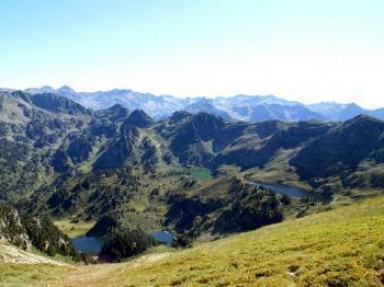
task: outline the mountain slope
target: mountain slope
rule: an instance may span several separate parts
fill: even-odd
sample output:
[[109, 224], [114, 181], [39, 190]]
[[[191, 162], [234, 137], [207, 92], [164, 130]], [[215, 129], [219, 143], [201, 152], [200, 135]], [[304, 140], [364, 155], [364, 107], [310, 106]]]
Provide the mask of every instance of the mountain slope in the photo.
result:
[[[362, 193], [363, 188], [384, 188], [384, 159], [383, 122], [367, 116], [359, 116], [343, 123], [315, 121], [287, 122], [273, 120], [251, 124], [244, 122], [226, 122], [223, 118], [207, 113], [191, 114], [185, 111], [177, 112], [162, 120], [154, 121], [143, 111], [136, 110], [132, 112], [119, 105], [89, 114], [72, 101], [48, 94], [59, 109], [55, 111], [46, 106], [33, 104], [32, 98], [37, 96], [19, 92], [1, 92], [3, 107], [0, 111], [0, 163], [3, 173], [0, 183], [0, 200], [17, 204], [19, 208], [30, 215], [47, 214], [56, 218], [74, 217], [79, 220], [101, 222], [109, 218], [118, 226], [139, 227], [148, 230], [161, 228], [167, 219], [167, 213], [176, 203], [169, 200], [173, 193], [180, 189], [188, 192], [197, 190], [214, 176], [228, 177], [235, 175], [271, 182], [299, 186], [329, 195]], [[201, 223], [192, 229], [213, 232]], [[180, 232], [188, 231], [187, 227], [173, 222]], [[240, 208], [248, 207], [242, 200], [238, 200]], [[204, 177], [192, 175], [196, 169]], [[224, 208], [230, 207], [229, 202], [224, 200]], [[192, 187], [188, 191], [182, 187]]]
[[148, 127], [154, 123], [154, 120], [143, 111], [141, 110], [134, 110], [127, 118], [124, 123], [135, 126], [139, 128], [144, 128]]
[[[346, 104], [341, 104], [334, 102], [322, 102], [320, 103], [307, 105], [309, 109], [317, 113], [322, 115], [325, 119], [335, 121], [344, 121], [359, 115], [362, 114], [375, 114], [375, 111], [370, 111], [363, 108], [354, 103]], [[377, 115], [379, 114], [381, 113], [377, 113]]]
[[[25, 251], [31, 251], [32, 247], [36, 248], [43, 252], [52, 256], [58, 254], [69, 256], [76, 258], [77, 254], [69, 238], [64, 234], [47, 218], [27, 217], [23, 216], [14, 208], [10, 206], [1, 204], [0, 207], [0, 247], [2, 246], [4, 252], [8, 253], [13, 248], [7, 247], [6, 242], [19, 247]], [[6, 260], [12, 258], [9, 254], [3, 259]]]
[[362, 161], [368, 159], [376, 161], [376, 163], [383, 163], [382, 153], [384, 132], [384, 122], [365, 115], [361, 115], [332, 128], [322, 137], [317, 139], [305, 148], [292, 160], [292, 164], [296, 166], [300, 175], [304, 179], [320, 177], [341, 176], [352, 173]]
[[292, 121], [290, 122], [299, 121], [305, 121], [314, 119], [321, 120], [326, 119], [318, 113], [313, 112], [307, 108], [301, 105], [292, 105], [266, 104], [261, 104], [250, 109], [249, 117], [247, 117], [248, 121], [253, 122], [259, 122], [267, 120], [271, 120]]
[[67, 113], [71, 115], [78, 114], [88, 114], [91, 112], [86, 110], [83, 106], [64, 97], [59, 96], [55, 94], [49, 93], [43, 94], [36, 94], [30, 97], [32, 103], [36, 106], [51, 112], [58, 112]]
[[340, 113], [338, 117], [338, 120], [344, 121], [352, 118], [358, 116], [358, 115], [367, 113], [368, 112], [356, 104], [355, 103], [351, 103], [351, 104], [345, 106], [345, 107]]
[[312, 104], [308, 105], [308, 108], [313, 111], [322, 115], [327, 119], [329, 120], [336, 121], [340, 119], [340, 114], [347, 106], [347, 104], [341, 104], [334, 102], [322, 102], [320, 103]]
[[5, 264], [48, 264], [62, 266], [69, 266], [69, 265], [44, 256], [38, 255], [34, 253], [23, 250], [19, 248], [4, 241], [0, 241], [0, 263]]
[[[80, 266], [69, 268], [38, 265], [28, 268], [21, 265], [13, 266], [14, 273], [10, 276], [1, 276], [0, 281], [4, 286], [27, 279], [30, 286], [40, 286], [44, 283], [56, 286], [107, 286], [125, 286], [129, 281], [129, 286], [182, 286], [186, 285], [225, 286], [241, 285], [262, 286], [381, 286], [384, 282], [383, 246], [382, 235], [384, 231], [384, 197], [381, 196], [367, 201], [298, 219], [290, 220], [254, 231], [235, 235], [213, 242], [200, 244], [190, 249], [169, 254], [147, 255], [135, 260], [119, 264]], [[7, 270], [7, 266], [1, 265], [0, 272]]]
[[78, 104], [65, 98], [61, 98], [55, 95], [49, 98], [54, 100], [56, 111], [51, 111], [51, 106], [45, 106], [40, 101], [38, 106], [33, 103], [32, 97], [28, 94], [21, 92], [2, 92], [0, 95], [0, 148], [1, 153], [0, 160], [0, 166], [3, 172], [0, 182], [0, 188], [2, 192], [0, 195], [0, 200], [12, 200], [30, 193], [43, 184], [49, 183], [52, 178], [52, 170], [48, 169], [55, 157], [57, 166], [65, 169], [65, 163], [59, 161], [62, 159], [56, 153], [58, 148], [69, 134], [76, 129], [81, 129], [90, 118], [90, 116], [86, 110]]
[[261, 190], [250, 184], [235, 178], [227, 178], [223, 177], [212, 181], [198, 188], [190, 189], [181, 188], [172, 192], [168, 198], [169, 207], [164, 225], [179, 233], [187, 234], [193, 238], [203, 234], [208, 234], [217, 235], [237, 232], [255, 229], [264, 225], [280, 222], [283, 218], [283, 205], [289, 205], [288, 201], [284, 203], [285, 198], [267, 190]]
[[183, 107], [183, 110], [193, 114], [197, 114], [201, 112], [212, 114], [222, 118], [225, 120], [230, 120], [232, 119], [228, 112], [222, 109], [218, 108], [215, 104], [214, 100], [210, 99], [203, 99], [201, 100], [200, 100], [195, 103]]

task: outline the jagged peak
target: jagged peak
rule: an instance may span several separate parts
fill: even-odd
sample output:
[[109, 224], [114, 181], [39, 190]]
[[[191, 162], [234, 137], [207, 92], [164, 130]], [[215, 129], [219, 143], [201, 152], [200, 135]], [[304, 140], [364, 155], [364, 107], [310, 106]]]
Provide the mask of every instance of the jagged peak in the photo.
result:
[[122, 105], [118, 103], [116, 104], [115, 104], [112, 106], [106, 109], [106, 110], [115, 111], [128, 110], [127, 108]]
[[26, 102], [31, 103], [30, 96], [31, 95], [23, 91], [19, 90], [14, 90], [16, 91], [12, 91], [9, 93], [12, 97], [16, 98], [21, 99]]
[[153, 122], [153, 120], [144, 110], [140, 109], [135, 109], [130, 115], [130, 117], [137, 117], [146, 118], [151, 121]]
[[182, 111], [177, 111], [172, 114], [169, 118], [173, 118], [186, 117], [192, 116], [192, 114], [184, 110], [180, 110]]
[[350, 103], [345, 105], [344, 110], [344, 111], [348, 110], [357, 111], [355, 110], [361, 111], [359, 110], [364, 111], [364, 109], [355, 103], [353, 102]]
[[194, 117], [195, 118], [210, 119], [213, 119], [222, 120], [222, 118], [217, 116], [213, 114], [202, 111], [198, 112]]
[[382, 120], [376, 118], [366, 114], [360, 114], [346, 121], [345, 123], [352, 124], [350, 123], [365, 122], [369, 122], [384, 123]]
[[43, 109], [53, 112], [61, 112], [71, 114], [78, 114], [76, 113], [88, 114], [91, 112], [80, 104], [72, 100], [54, 93], [48, 92], [45, 93], [34, 94], [30, 97], [33, 104]]
[[193, 123], [200, 125], [210, 125], [221, 126], [225, 125], [224, 119], [223, 118], [209, 113], [203, 112], [199, 112], [199, 113], [195, 115], [191, 118], [190, 122]]
[[183, 111], [178, 111], [174, 112], [171, 116], [168, 117], [168, 121], [171, 123], [177, 123], [182, 121], [193, 116], [192, 114], [186, 111], [182, 110]]
[[136, 126], [140, 128], [144, 128], [149, 126], [154, 123], [154, 120], [147, 114], [142, 110], [140, 109], [136, 109], [131, 113], [125, 121], [126, 124], [128, 124]]
[[[341, 123], [338, 127], [342, 130], [347, 130], [355, 132], [355, 131], [364, 129], [362, 130], [370, 131], [377, 128], [381, 130], [384, 129], [384, 121], [378, 119], [374, 117], [370, 116], [366, 114], [361, 114], [359, 115], [354, 117]], [[340, 130], [337, 127], [336, 130]]]

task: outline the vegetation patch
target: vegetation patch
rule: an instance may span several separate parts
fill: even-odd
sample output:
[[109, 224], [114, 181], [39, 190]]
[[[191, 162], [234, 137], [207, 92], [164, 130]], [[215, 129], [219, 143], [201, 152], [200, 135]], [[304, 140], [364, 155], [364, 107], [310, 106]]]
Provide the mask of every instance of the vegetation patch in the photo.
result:
[[[384, 230], [384, 196], [348, 206], [298, 219], [287, 220], [281, 223], [264, 227], [255, 231], [234, 235], [217, 241], [201, 244], [189, 249], [173, 253], [154, 262], [146, 260], [144, 264], [138, 264], [134, 261], [114, 265], [78, 266], [73, 269], [64, 269], [38, 266], [15, 275], [19, 280], [29, 277], [36, 270], [45, 274], [44, 278], [38, 277], [32, 280], [30, 286], [39, 286], [44, 282], [50, 282], [55, 286], [76, 286], [80, 284], [96, 286], [110, 285], [115, 286], [124, 286], [128, 281], [130, 286], [169, 286], [174, 285], [241, 286], [370, 286], [381, 286], [383, 246], [382, 237]], [[0, 280], [6, 283], [16, 279], [3, 276]], [[24, 268], [20, 265], [19, 272]]]
[[150, 247], [158, 244], [155, 239], [141, 230], [130, 230], [132, 231], [120, 232], [112, 235], [111, 239], [106, 242], [103, 246], [101, 251], [99, 257], [102, 261], [113, 262], [120, 262], [125, 259], [139, 254], [144, 252]]

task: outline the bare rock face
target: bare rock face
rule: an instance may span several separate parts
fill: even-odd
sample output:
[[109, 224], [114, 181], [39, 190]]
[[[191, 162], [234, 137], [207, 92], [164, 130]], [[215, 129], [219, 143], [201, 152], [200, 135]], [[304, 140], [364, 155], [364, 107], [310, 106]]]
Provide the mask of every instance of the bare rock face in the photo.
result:
[[69, 237], [64, 234], [54, 225], [50, 219], [45, 217], [41, 218], [32, 217], [24, 220], [24, 226], [31, 241], [34, 246], [43, 252], [51, 256], [52, 256], [58, 253], [63, 255], [68, 256], [76, 257], [76, 252]]
[[28, 235], [22, 224], [22, 220], [18, 211], [11, 207], [4, 205], [0, 205], [0, 239], [5, 240], [25, 250], [31, 250], [32, 244]]
[[23, 250], [30, 251], [32, 246], [47, 254], [52, 256], [58, 253], [63, 255], [76, 257], [76, 252], [70, 239], [65, 235], [47, 218], [42, 218], [42, 219], [35, 217], [23, 218], [16, 209], [8, 205], [0, 205], [0, 240], [6, 241], [13, 245], [22, 248]]

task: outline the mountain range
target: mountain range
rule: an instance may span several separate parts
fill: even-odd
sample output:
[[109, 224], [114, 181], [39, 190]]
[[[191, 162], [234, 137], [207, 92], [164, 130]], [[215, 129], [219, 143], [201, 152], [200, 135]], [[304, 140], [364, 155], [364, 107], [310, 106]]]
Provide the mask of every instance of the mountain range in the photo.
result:
[[[0, 262], [36, 262], [56, 264], [60, 267], [0, 264], [0, 283], [16, 280], [12, 286], [29, 285], [33, 277], [39, 287], [44, 282], [68, 282], [64, 277], [76, 278], [72, 286], [100, 284], [118, 286], [126, 284], [127, 278], [140, 269], [140, 280], [131, 285], [146, 286], [158, 281], [160, 286], [180, 286], [192, 280], [198, 285], [230, 286], [238, 284], [240, 276], [246, 279], [252, 266], [252, 275], [243, 284], [266, 283], [270, 285], [315, 284], [328, 286], [360, 286], [364, 277], [371, 286], [379, 286], [384, 280], [380, 274], [383, 267], [381, 235], [383, 231], [384, 145], [384, 121], [366, 114], [360, 114], [346, 120], [313, 120], [311, 116], [299, 121], [293, 121], [292, 113], [307, 115], [307, 108], [300, 104], [278, 103], [278, 98], [239, 96], [230, 99], [234, 106], [226, 111], [222, 107], [228, 104], [228, 99], [190, 99], [187, 111], [182, 109], [154, 118], [143, 110], [111, 101], [106, 109], [94, 109], [83, 105], [55, 91], [34, 92], [0, 90], [0, 215]], [[100, 237], [107, 241], [99, 259], [106, 260], [115, 253], [140, 246], [153, 230], [165, 230], [171, 233], [179, 248], [193, 245], [194, 240], [213, 241], [179, 252], [171, 247], [153, 246], [148, 252], [164, 252], [153, 256], [165, 256], [161, 268], [145, 256], [121, 265], [86, 266], [62, 263], [33, 254], [42, 252], [60, 259], [99, 263], [94, 256], [79, 254], [67, 234]], [[267, 101], [252, 110], [255, 122], [234, 119], [233, 112], [242, 102]], [[360, 108], [353, 105], [340, 106], [339, 117], [360, 112]], [[300, 197], [275, 190], [273, 186], [300, 189], [306, 196]], [[191, 271], [207, 276], [219, 271], [220, 277], [184, 278]], [[321, 104], [318, 109], [335, 111], [337, 104]], [[261, 121], [265, 117], [282, 117], [288, 115], [292, 121], [272, 119]], [[169, 112], [176, 107], [169, 104], [173, 98], [167, 97]], [[176, 279], [167, 280], [170, 268]], [[365, 203], [361, 203], [365, 197], [375, 197]], [[221, 282], [223, 276], [232, 281]], [[145, 235], [140, 238], [133, 230]], [[188, 265], [181, 273], [179, 267]], [[242, 234], [235, 233], [260, 229]], [[135, 104], [143, 102], [144, 96]]]
[[48, 86], [44, 86], [40, 88], [31, 88], [24, 91], [31, 94], [40, 94], [47, 93], [56, 94], [67, 98], [79, 103], [85, 107], [94, 110], [106, 109], [116, 104], [119, 104], [131, 110], [139, 109], [144, 111], [153, 118], [160, 119], [170, 116], [174, 112], [183, 110], [195, 114], [199, 112], [204, 112], [216, 115], [222, 117], [227, 120], [238, 120], [252, 122], [257, 122], [274, 119], [284, 121], [304, 121], [312, 119], [332, 121], [344, 121], [360, 114], [365, 114], [384, 119], [384, 109], [366, 110], [354, 103], [346, 104], [342, 104], [334, 102], [325, 102], [307, 105], [298, 102], [285, 100], [271, 95], [265, 96], [238, 95], [226, 98], [222, 97], [210, 98], [201, 97], [191, 98], [180, 98], [168, 95], [156, 95], [148, 93], [143, 93], [122, 89], [117, 89], [108, 91], [88, 92], [77, 92], [67, 86], [56, 89]]
[[[266, 218], [260, 224], [282, 219], [279, 209], [272, 217], [265, 216], [264, 212], [284, 205], [275, 195], [259, 192], [244, 182], [233, 180], [232, 176], [299, 186], [325, 196], [349, 194], [355, 189], [382, 188], [384, 180], [382, 165], [384, 161], [384, 122], [367, 115], [356, 116], [346, 121], [330, 122], [313, 120], [294, 122], [271, 120], [253, 123], [230, 120], [205, 112], [192, 113], [185, 111], [177, 111], [167, 117], [156, 120], [142, 110], [131, 110], [119, 104], [115, 104], [106, 109], [93, 111], [65, 97], [51, 93], [28, 93], [20, 91], [1, 91], [0, 96], [0, 167], [3, 172], [0, 182], [0, 201], [13, 203], [24, 213], [35, 216], [44, 214], [57, 218], [73, 218], [77, 220], [97, 222], [90, 234], [104, 235], [117, 226], [138, 227], [147, 230], [163, 227], [195, 235], [210, 233], [218, 234], [251, 228], [250, 219]], [[248, 97], [239, 97], [231, 99], [241, 102]], [[289, 205], [285, 208], [296, 210], [295, 205]], [[253, 208], [260, 205], [257, 213]], [[200, 217], [202, 221], [196, 221], [195, 217]], [[277, 101], [271, 96], [269, 101]], [[268, 204], [261, 205], [264, 199]]]

